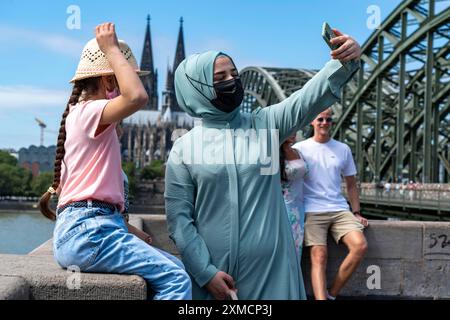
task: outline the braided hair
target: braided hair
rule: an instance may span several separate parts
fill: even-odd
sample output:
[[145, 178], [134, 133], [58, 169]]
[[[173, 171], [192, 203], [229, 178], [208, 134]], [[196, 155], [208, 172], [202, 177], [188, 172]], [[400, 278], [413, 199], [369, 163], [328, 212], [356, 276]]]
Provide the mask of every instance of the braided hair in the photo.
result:
[[57, 140], [57, 145], [54, 166], [54, 179], [50, 188], [41, 197], [39, 203], [39, 209], [44, 216], [51, 220], [56, 220], [56, 213], [50, 209], [49, 204], [50, 198], [54, 193], [55, 195], [60, 184], [61, 174], [61, 167], [64, 160], [65, 150], [66, 131], [65, 127], [66, 119], [70, 111], [70, 106], [75, 105], [79, 102], [84, 100], [91, 95], [97, 93], [99, 86], [100, 77], [95, 77], [93, 78], [89, 78], [76, 81], [73, 88], [72, 92], [61, 120], [59, 134]]

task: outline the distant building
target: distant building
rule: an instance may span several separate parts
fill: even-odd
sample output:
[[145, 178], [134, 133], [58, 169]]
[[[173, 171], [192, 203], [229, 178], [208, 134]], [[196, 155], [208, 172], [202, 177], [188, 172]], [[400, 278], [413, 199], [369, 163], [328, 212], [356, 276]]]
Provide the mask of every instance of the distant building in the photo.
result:
[[37, 147], [37, 146], [32, 145], [28, 148], [21, 148], [18, 152], [18, 161], [19, 165], [26, 169], [31, 170], [33, 177], [38, 176], [40, 172], [53, 171], [56, 151], [56, 146], [51, 146], [47, 147], [41, 146]]
[[177, 129], [189, 129], [193, 127], [195, 120], [179, 108], [175, 95], [174, 84], [174, 74], [177, 67], [185, 58], [185, 51], [183, 31], [183, 19], [181, 18], [174, 60], [172, 67], [168, 66], [166, 84], [165, 89], [162, 93], [163, 98], [161, 111], [158, 107], [158, 100], [157, 81], [158, 71], [154, 69], [150, 27], [150, 17], [147, 17], [147, 23], [140, 69], [150, 71], [149, 75], [142, 78], [143, 83], [149, 97], [147, 105], [140, 111], [123, 120], [123, 135], [121, 139], [121, 146], [122, 160], [127, 161], [134, 162], [137, 167], [142, 167], [151, 163], [152, 160], [161, 160], [165, 161], [172, 146], [172, 132]]

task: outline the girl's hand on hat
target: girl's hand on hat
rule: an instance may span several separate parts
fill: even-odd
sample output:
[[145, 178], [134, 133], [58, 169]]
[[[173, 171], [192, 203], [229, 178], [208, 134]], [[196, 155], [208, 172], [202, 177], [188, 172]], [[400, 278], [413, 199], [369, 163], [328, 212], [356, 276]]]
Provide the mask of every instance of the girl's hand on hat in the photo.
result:
[[[96, 36], [96, 40], [100, 50], [104, 53], [108, 63], [113, 72], [118, 85], [115, 89], [120, 89], [120, 94], [114, 98], [109, 100], [104, 109], [100, 119], [100, 125], [107, 125], [118, 122], [134, 113], [147, 104], [148, 100], [148, 95], [137, 72], [138, 67], [135, 61], [133, 65], [128, 59], [135, 58], [131, 54], [126, 55], [121, 51], [122, 45], [124, 50], [130, 50], [126, 43], [119, 42], [116, 34], [114, 24], [110, 23], [107, 23], [97, 26], [95, 32]], [[106, 100], [109, 88], [102, 84], [103, 95]], [[144, 241], [149, 242], [148, 236]]]
[[107, 54], [112, 50], [119, 49], [119, 45], [117, 37], [115, 30], [115, 27], [113, 23], [103, 23], [105, 24], [98, 25], [95, 30], [96, 39], [98, 44], [100, 48], [103, 53]]

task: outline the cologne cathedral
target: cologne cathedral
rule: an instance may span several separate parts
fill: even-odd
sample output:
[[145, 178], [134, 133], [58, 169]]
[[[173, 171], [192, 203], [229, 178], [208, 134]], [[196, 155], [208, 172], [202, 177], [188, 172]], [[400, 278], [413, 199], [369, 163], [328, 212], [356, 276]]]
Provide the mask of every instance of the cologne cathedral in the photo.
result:
[[162, 98], [161, 109], [159, 109], [159, 101], [157, 85], [158, 72], [154, 66], [151, 37], [150, 24], [150, 17], [148, 15], [141, 61], [140, 66], [141, 70], [150, 71], [150, 74], [141, 78], [149, 98], [147, 105], [139, 111], [124, 120], [122, 124], [123, 132], [121, 139], [121, 151], [123, 161], [130, 161], [135, 163], [136, 167], [140, 168], [151, 163], [152, 160], [161, 160], [165, 162], [173, 143], [172, 134], [178, 129], [191, 129], [195, 120], [179, 108], [175, 95], [174, 78], [175, 71], [178, 66], [185, 58], [185, 51], [183, 31], [183, 19], [181, 18], [173, 65], [168, 67], [165, 88], [162, 92]]

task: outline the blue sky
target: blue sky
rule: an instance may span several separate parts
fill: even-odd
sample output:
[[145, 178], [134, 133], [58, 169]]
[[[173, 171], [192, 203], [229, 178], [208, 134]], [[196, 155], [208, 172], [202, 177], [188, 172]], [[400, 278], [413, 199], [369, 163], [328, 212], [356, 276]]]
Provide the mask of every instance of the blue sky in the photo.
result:
[[[225, 51], [233, 57], [239, 69], [251, 65], [319, 69], [329, 58], [329, 50], [321, 38], [321, 26], [324, 21], [352, 36], [362, 44], [373, 31], [367, 27], [367, 20], [371, 17], [367, 10], [370, 5], [378, 6], [382, 20], [399, 4], [401, 0], [277, 0], [230, 0], [226, 1], [136, 0], [120, 1], [52, 0], [29, 1], [21, 0], [0, 0], [0, 148], [19, 148], [39, 144], [40, 130], [34, 119], [38, 117], [47, 123], [49, 131], [45, 133], [44, 145], [53, 145], [57, 139], [54, 132], [59, 129], [60, 117], [65, 107], [71, 87], [68, 82], [75, 71], [83, 45], [93, 37], [93, 29], [97, 24], [107, 21], [115, 22], [118, 36], [128, 42], [140, 62], [147, 14], [152, 15], [151, 26], [154, 61], [159, 73], [158, 90], [163, 90], [168, 62], [172, 63], [175, 49], [180, 17], [184, 17], [184, 34], [187, 54], [213, 49]], [[66, 27], [66, 22], [70, 16], [66, 9], [71, 5], [76, 5], [80, 8], [81, 28], [71, 30]]]

